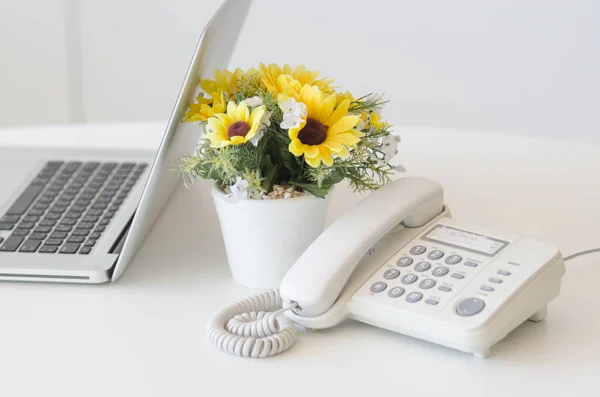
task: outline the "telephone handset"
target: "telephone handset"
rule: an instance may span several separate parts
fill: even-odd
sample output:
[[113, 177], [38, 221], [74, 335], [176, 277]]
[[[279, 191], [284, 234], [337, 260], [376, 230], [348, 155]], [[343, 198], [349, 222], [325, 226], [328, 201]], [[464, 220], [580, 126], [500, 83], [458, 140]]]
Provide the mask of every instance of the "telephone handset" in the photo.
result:
[[412, 177], [398, 179], [372, 193], [332, 223], [299, 258], [283, 279], [279, 291], [267, 291], [234, 304], [217, 313], [208, 324], [209, 339], [220, 348], [232, 354], [249, 357], [264, 357], [280, 353], [293, 345], [297, 337], [297, 324], [314, 330], [331, 327], [348, 318], [484, 357], [489, 355], [491, 347], [528, 318], [537, 322], [545, 317], [547, 304], [559, 294], [561, 280], [565, 270], [564, 261], [559, 251], [549, 244], [528, 238], [454, 221], [443, 199], [443, 187], [427, 178]]

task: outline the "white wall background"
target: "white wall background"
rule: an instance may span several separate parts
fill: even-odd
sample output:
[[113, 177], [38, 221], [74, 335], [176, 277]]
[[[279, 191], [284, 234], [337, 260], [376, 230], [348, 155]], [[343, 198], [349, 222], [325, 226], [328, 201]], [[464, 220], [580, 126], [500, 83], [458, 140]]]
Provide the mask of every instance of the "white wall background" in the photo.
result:
[[[459, 128], [565, 138], [600, 143], [600, 119], [597, 115], [600, 103], [600, 2], [592, 0], [487, 0], [426, 0], [422, 1], [350, 0], [343, 1], [310, 0], [255, 0], [241, 39], [233, 54], [231, 67], [250, 67], [261, 61], [307, 65], [333, 77], [340, 86], [357, 94], [385, 91], [390, 103], [385, 113], [394, 125]], [[169, 115], [200, 30], [220, 4], [220, 0], [0, 0], [0, 125], [147, 120], [165, 120]]]

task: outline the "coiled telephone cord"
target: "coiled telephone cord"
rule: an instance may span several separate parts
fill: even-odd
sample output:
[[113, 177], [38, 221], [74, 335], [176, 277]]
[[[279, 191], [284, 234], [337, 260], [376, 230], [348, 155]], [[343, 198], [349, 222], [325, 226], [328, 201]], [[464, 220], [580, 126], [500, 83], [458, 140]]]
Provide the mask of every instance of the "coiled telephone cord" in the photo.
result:
[[228, 306], [216, 313], [208, 323], [208, 336], [210, 341], [223, 351], [237, 356], [259, 358], [276, 355], [288, 349], [295, 343], [298, 333], [294, 323], [282, 314], [297, 305], [291, 305], [284, 308], [282, 299], [278, 290], [261, 293], [239, 301]]

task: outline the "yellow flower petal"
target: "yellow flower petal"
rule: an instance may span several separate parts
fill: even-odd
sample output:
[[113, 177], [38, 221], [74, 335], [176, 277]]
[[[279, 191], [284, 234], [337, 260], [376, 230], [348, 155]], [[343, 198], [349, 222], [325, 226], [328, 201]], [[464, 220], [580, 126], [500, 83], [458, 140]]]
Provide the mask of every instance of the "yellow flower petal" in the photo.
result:
[[327, 120], [329, 118], [333, 111], [335, 106], [336, 101], [336, 97], [334, 93], [332, 95], [328, 97], [322, 102], [320, 111], [316, 118], [320, 121], [323, 122]]
[[347, 98], [346, 100], [344, 100], [338, 105], [334, 111], [324, 123], [326, 125], [331, 126], [335, 124], [343, 117], [347, 115], [350, 102]]
[[216, 133], [227, 134], [227, 130], [224, 125], [223, 122], [216, 117], [212, 117], [207, 120], [208, 125], [209, 125], [211, 130]]
[[336, 141], [341, 143], [345, 145], [354, 145], [359, 142], [359, 138], [353, 134], [349, 133], [342, 133], [335, 136]]
[[242, 102], [238, 105], [237, 110], [237, 120], [239, 121], [243, 121], [247, 123], [249, 122], [250, 113], [247, 105], [246, 102]]
[[332, 152], [337, 153], [341, 152], [344, 148], [342, 144], [338, 142], [332, 140], [328, 140], [322, 143], [324, 147], [328, 149]]
[[288, 134], [289, 138], [293, 140], [297, 138], [299, 132], [303, 126], [302, 126], [298, 128], [290, 128], [288, 132]]
[[218, 113], [214, 115], [222, 122], [225, 129], [228, 129], [231, 124], [233, 124], [233, 120], [232, 117], [227, 114], [223, 113]]
[[312, 167], [315, 168], [319, 166], [321, 162], [321, 161], [320, 157], [311, 158], [305, 157], [305, 161]]
[[330, 166], [333, 165], [333, 158], [330, 152], [322, 147], [319, 149], [319, 153], [322, 161], [326, 166]]
[[227, 112], [230, 116], [235, 117], [237, 117], [237, 106], [234, 101], [229, 101], [227, 105]]
[[258, 123], [260, 123], [261, 120], [265, 112], [265, 106], [263, 105], [254, 109], [250, 115], [249, 124], [253, 126]]
[[314, 158], [318, 156], [319, 154], [319, 147], [315, 145], [316, 146], [312, 146], [306, 145], [308, 147], [304, 149], [304, 153], [305, 157], [312, 158]]
[[238, 136], [232, 136], [230, 139], [231, 143], [235, 145], [243, 144], [246, 143], [246, 139], [244, 137]]
[[344, 116], [337, 122], [328, 129], [328, 134], [337, 134], [345, 132], [353, 128], [357, 124], [359, 120], [359, 116], [354, 115], [352, 116]]
[[290, 143], [288, 149], [290, 152], [296, 156], [302, 156], [303, 152], [303, 148], [305, 145], [298, 139], [293, 139]]
[[336, 153], [337, 156], [341, 158], [345, 158], [349, 157], [350, 154], [348, 149], [344, 146], [342, 146], [342, 150], [340, 152]]

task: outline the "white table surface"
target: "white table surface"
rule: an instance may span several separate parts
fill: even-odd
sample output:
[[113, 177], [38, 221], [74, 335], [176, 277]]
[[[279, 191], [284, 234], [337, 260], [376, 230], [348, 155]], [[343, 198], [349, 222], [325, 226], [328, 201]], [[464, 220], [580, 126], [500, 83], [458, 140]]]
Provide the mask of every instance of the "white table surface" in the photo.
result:
[[[548, 320], [540, 323], [526, 322], [492, 349], [492, 356], [485, 360], [353, 321], [315, 333], [302, 333], [292, 349], [279, 356], [262, 360], [242, 359], [222, 353], [207, 342], [204, 325], [216, 309], [255, 292], [236, 285], [229, 276], [218, 225], [205, 182], [192, 189], [179, 188], [129, 268], [117, 283], [94, 286], [0, 282], [0, 396], [205, 396], [228, 395], [268, 396], [341, 395], [382, 396], [397, 395], [498, 396], [554, 393], [565, 396], [579, 391], [596, 396], [600, 388], [600, 255], [591, 255], [568, 262], [561, 295], [550, 304]], [[408, 168], [407, 175], [423, 175], [439, 181], [445, 188], [445, 199], [455, 218], [543, 239], [557, 245], [564, 255], [600, 245], [600, 148], [580, 143], [448, 130], [404, 128], [398, 130], [403, 139], [397, 161]], [[0, 130], [0, 144], [28, 144], [157, 147], [165, 123], [28, 128]], [[342, 187], [336, 189], [329, 213], [329, 222], [360, 198]]]

